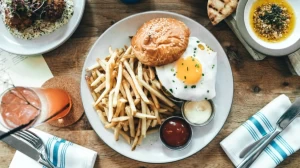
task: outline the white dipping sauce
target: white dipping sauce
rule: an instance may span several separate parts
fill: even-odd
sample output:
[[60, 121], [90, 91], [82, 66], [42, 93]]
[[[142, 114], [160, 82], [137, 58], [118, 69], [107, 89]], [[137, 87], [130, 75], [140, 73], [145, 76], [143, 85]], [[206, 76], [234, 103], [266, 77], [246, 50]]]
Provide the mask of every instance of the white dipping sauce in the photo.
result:
[[194, 101], [186, 102], [184, 105], [184, 114], [187, 120], [188, 120], [192, 123], [197, 124], [201, 124], [206, 122], [210, 117], [212, 113], [212, 107], [210, 102], [206, 100], [201, 100], [203, 101]]

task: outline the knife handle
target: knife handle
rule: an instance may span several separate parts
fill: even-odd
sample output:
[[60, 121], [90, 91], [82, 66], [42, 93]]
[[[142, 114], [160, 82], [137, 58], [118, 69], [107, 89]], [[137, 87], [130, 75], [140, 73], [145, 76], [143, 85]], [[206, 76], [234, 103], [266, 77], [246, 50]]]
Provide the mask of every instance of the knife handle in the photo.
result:
[[270, 143], [282, 130], [280, 129], [282, 128], [276, 127], [275, 131], [264, 141], [262, 141], [255, 146], [254, 149], [255, 150], [249, 151], [252, 153], [246, 154], [246, 158], [236, 167], [239, 168], [246, 168], [250, 167], [250, 166], [257, 158]]

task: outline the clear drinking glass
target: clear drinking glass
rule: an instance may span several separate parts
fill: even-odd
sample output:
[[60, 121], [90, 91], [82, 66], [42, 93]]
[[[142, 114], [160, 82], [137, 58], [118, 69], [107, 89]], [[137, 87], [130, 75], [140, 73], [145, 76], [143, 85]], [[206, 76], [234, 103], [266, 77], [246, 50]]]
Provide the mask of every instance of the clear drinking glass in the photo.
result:
[[67, 92], [61, 89], [55, 88], [42, 88], [26, 87], [18, 86], [16, 87], [12, 87], [3, 92], [0, 97], [0, 123], [8, 129], [12, 129], [32, 122], [30, 127], [33, 127], [49, 121], [56, 120], [65, 116], [69, 113], [72, 105], [71, 98]]

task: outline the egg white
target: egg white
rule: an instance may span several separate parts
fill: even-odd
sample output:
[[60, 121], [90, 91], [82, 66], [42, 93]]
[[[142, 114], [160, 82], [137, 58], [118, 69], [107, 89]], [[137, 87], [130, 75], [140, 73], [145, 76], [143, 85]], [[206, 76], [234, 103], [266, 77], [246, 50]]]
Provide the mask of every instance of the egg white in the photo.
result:
[[[188, 46], [186, 50], [183, 54], [181, 58], [186, 58], [194, 55], [197, 60], [199, 61], [202, 66], [202, 78], [192, 87], [192, 85], [187, 85], [182, 81], [176, 77], [177, 65], [176, 67], [177, 61], [163, 66], [157, 67], [156, 68], [157, 75], [162, 85], [175, 97], [180, 99], [194, 101], [198, 101], [206, 99], [206, 100], [214, 98], [216, 96], [215, 87], [217, 68], [217, 53], [212, 50], [212, 49], [195, 37], [190, 37]], [[204, 46], [204, 50], [199, 49], [197, 44], [201, 44]], [[195, 55], [194, 52], [194, 48], [197, 48]]]

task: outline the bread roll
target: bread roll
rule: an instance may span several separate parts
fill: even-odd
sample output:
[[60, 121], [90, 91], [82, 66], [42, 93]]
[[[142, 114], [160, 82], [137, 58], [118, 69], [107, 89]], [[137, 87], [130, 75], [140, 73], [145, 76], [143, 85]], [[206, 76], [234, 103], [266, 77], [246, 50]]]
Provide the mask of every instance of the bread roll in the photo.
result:
[[153, 66], [158, 66], [165, 65], [174, 61], [178, 60], [185, 51], [188, 45], [189, 38], [190, 32], [189, 28], [182, 22], [172, 18], [155, 18], [143, 24], [139, 29], [136, 34], [132, 39], [131, 44], [133, 48], [133, 52], [139, 60], [141, 62], [146, 65]]

